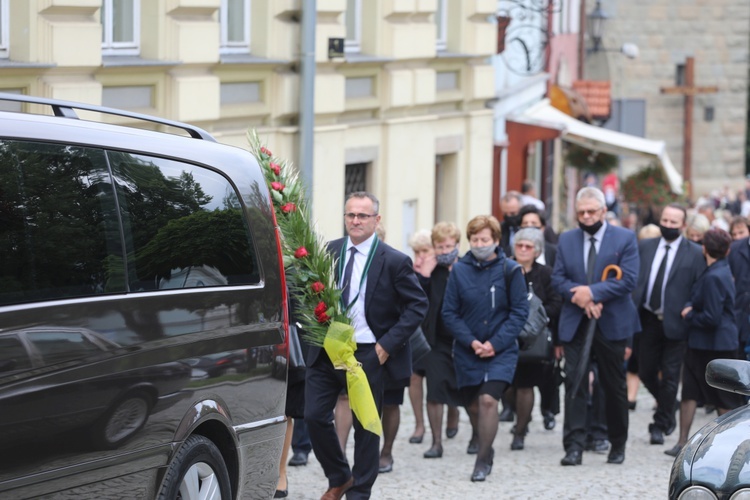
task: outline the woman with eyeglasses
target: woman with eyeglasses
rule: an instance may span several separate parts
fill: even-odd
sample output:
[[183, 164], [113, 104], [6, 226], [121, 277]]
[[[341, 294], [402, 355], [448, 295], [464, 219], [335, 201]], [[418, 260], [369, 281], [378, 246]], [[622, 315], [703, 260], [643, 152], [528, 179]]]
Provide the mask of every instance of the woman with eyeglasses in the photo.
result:
[[529, 308], [525, 282], [520, 265], [506, 258], [500, 245], [501, 231], [499, 221], [494, 216], [477, 216], [469, 222], [466, 233], [470, 244], [470, 251], [453, 265], [446, 288], [443, 304], [442, 315], [445, 325], [454, 335], [453, 356], [457, 382], [464, 404], [477, 430], [479, 447], [471, 481], [484, 481], [491, 472], [494, 454], [492, 446], [498, 427], [498, 402], [512, 381], [518, 357], [517, 338], [527, 319]]
[[[535, 261], [543, 249], [544, 241], [541, 229], [529, 227], [520, 230], [516, 233], [514, 241], [514, 250], [515, 260], [522, 266], [526, 283], [541, 300], [550, 322], [550, 328], [553, 332], [562, 306], [562, 298], [554, 289], [551, 282], [552, 268]], [[554, 377], [553, 366], [553, 357], [548, 360], [535, 362], [520, 362], [516, 368], [515, 376], [512, 387], [515, 392], [515, 402], [517, 421], [513, 431], [514, 435], [511, 446], [511, 450], [524, 450], [524, 442], [534, 403], [534, 387], [544, 387]]]

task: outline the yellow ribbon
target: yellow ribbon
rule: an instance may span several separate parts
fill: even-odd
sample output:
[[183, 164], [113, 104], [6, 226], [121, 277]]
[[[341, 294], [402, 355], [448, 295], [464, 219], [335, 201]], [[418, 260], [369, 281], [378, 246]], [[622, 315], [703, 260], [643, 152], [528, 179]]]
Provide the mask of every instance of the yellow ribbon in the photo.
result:
[[335, 368], [346, 370], [346, 374], [349, 402], [351, 409], [363, 428], [378, 435], [382, 435], [382, 426], [380, 418], [366, 375], [360, 363], [355, 359], [356, 343], [354, 339], [354, 328], [350, 325], [338, 322], [331, 322], [324, 341], [324, 348]]

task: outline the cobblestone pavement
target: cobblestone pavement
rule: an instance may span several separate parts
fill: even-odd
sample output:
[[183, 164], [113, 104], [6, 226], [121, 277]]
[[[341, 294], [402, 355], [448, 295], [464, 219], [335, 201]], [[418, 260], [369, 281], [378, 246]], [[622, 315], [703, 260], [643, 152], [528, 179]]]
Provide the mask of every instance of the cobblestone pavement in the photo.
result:
[[[407, 397], [401, 411], [401, 426], [394, 447], [394, 467], [392, 473], [380, 474], [375, 484], [372, 497], [376, 499], [454, 499], [458, 498], [567, 499], [647, 499], [666, 498], [672, 458], [662, 452], [676, 444], [678, 431], [667, 437], [663, 446], [649, 445], [648, 425], [652, 417], [653, 398], [641, 387], [636, 410], [630, 412], [630, 426], [625, 463], [621, 465], [606, 464], [607, 454], [584, 453], [582, 466], [563, 467], [559, 463], [564, 454], [562, 446], [562, 415], [558, 415], [556, 427], [550, 431], [544, 429], [538, 407], [534, 409], [532, 422], [522, 451], [510, 451], [511, 423], [501, 423], [494, 445], [495, 457], [492, 472], [485, 483], [471, 483], [470, 478], [475, 458], [465, 453], [470, 436], [468, 417], [462, 409], [458, 435], [452, 439], [443, 439], [444, 455], [439, 459], [424, 459], [421, 454], [431, 446], [429, 429], [422, 444], [409, 444], [408, 440], [414, 428], [414, 416]], [[319, 499], [328, 486], [322, 468], [311, 453], [306, 467], [288, 467], [289, 499]], [[703, 409], [698, 409], [692, 431], [696, 431], [717, 415], [706, 415]], [[351, 435], [347, 448], [350, 464], [352, 459], [353, 441]]]

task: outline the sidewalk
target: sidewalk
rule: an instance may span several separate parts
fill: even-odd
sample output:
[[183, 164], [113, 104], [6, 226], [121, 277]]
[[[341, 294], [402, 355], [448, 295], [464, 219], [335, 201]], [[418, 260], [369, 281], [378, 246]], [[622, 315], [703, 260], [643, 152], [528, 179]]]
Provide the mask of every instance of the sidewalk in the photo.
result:
[[[444, 455], [439, 459], [424, 459], [421, 454], [431, 446], [429, 428], [421, 445], [409, 444], [408, 440], [414, 429], [414, 416], [407, 397], [401, 411], [401, 426], [394, 447], [394, 472], [379, 475], [373, 490], [373, 499], [445, 499], [468, 498], [485, 499], [510, 498], [514, 499], [645, 498], [666, 498], [670, 471], [674, 459], [662, 453], [676, 444], [678, 431], [667, 437], [663, 446], [650, 445], [648, 431], [654, 400], [642, 386], [638, 398], [637, 409], [630, 412], [630, 427], [625, 463], [621, 465], [606, 464], [607, 454], [584, 453], [583, 466], [563, 467], [558, 463], [564, 455], [562, 444], [562, 415], [558, 415], [556, 428], [550, 431], [544, 429], [537, 405], [534, 410], [524, 450], [510, 452], [511, 423], [501, 423], [495, 443], [495, 458], [492, 473], [484, 483], [471, 483], [470, 478], [475, 458], [465, 453], [470, 436], [468, 417], [462, 408], [458, 435], [452, 439], [443, 439]], [[319, 499], [329, 485], [316, 458], [311, 453], [307, 467], [288, 467], [289, 499]], [[696, 431], [717, 415], [705, 415], [704, 409], [698, 409], [692, 431]], [[353, 440], [351, 436], [346, 450], [351, 464], [353, 449]]]

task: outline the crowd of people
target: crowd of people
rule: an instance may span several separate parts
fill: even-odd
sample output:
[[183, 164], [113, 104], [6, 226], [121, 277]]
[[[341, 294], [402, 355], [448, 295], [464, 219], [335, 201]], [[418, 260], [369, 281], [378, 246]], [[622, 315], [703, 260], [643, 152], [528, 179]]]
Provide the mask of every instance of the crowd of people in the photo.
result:
[[[354, 326], [358, 358], [365, 371], [383, 422], [383, 439], [361, 427], [348, 408], [344, 372], [333, 367], [324, 350], [311, 346], [306, 360], [302, 402], [299, 387], [294, 390], [296, 409], [287, 412], [297, 420], [287, 430], [293, 453], [288, 466], [307, 465], [307, 455], [313, 450], [330, 484], [322, 499], [367, 498], [378, 475], [394, 469], [392, 447], [399, 428], [399, 409], [407, 389], [417, 422], [408, 443], [421, 444], [429, 427], [431, 438], [424, 459], [443, 458], [442, 436], [456, 437], [460, 407], [468, 413], [472, 433], [465, 452], [477, 456], [469, 480], [481, 483], [491, 474], [498, 421], [514, 421], [511, 452], [523, 451], [537, 388], [544, 429], [554, 429], [561, 409], [561, 385], [564, 391], [562, 466], [580, 466], [585, 451], [608, 453], [607, 463], [623, 464], [629, 431], [628, 412], [635, 409], [638, 386], [641, 382], [655, 399], [653, 419], [647, 430], [652, 445], [659, 445], [679, 427], [678, 443], [664, 452], [674, 457], [687, 442], [697, 406], [715, 407], [720, 415], [744, 403], [742, 397], [707, 386], [704, 375], [707, 363], [716, 358], [744, 358], [750, 332], [750, 242], [746, 216], [750, 213], [749, 192], [742, 195], [739, 203], [705, 198], [690, 210], [678, 204], [666, 205], [640, 228], [631, 218], [621, 223], [611, 198], [596, 186], [584, 186], [574, 198], [577, 227], [558, 235], [547, 224], [544, 204], [536, 198], [530, 183], [520, 192], [507, 192], [500, 201], [503, 222], [490, 215], [475, 216], [464, 229], [469, 251], [460, 256], [462, 232], [454, 222], [439, 222], [429, 231], [418, 231], [411, 239], [414, 261], [385, 244], [377, 197], [363, 192], [349, 194], [345, 208], [346, 237], [328, 244], [338, 261], [336, 279]], [[518, 338], [528, 319], [532, 294], [541, 300], [554, 346], [546, 358], [530, 360], [520, 354]], [[345, 453], [350, 427], [354, 427], [354, 463], [350, 466]], [[287, 496], [286, 475], [283, 471], [276, 498]]]

